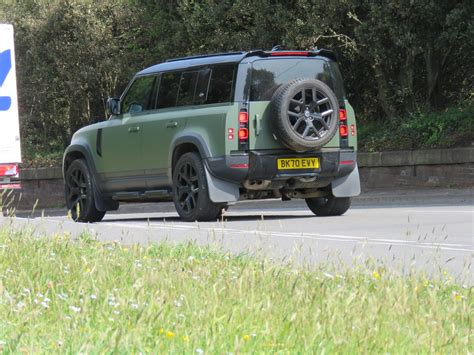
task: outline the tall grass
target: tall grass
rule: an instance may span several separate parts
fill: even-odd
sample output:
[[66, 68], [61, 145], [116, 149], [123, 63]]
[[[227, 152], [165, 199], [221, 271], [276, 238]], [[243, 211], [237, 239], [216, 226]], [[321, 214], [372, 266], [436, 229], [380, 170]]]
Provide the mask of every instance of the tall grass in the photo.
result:
[[189, 244], [177, 246], [161, 245], [125, 248], [117, 244], [101, 244], [84, 235], [76, 242], [61, 234], [44, 238], [32, 237], [29, 232], [4, 229], [0, 231], [0, 349], [6, 352], [86, 352], [153, 353], [174, 352], [197, 353], [274, 352], [413, 353], [472, 353], [473, 289], [455, 284], [449, 276], [433, 281], [415, 273], [401, 276], [370, 264], [343, 269], [324, 266], [317, 268], [285, 266], [244, 256], [232, 256], [218, 251]]

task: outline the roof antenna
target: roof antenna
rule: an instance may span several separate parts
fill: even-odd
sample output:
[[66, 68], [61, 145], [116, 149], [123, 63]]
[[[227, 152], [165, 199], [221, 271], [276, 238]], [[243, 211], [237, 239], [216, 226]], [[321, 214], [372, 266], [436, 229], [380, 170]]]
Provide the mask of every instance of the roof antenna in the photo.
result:
[[271, 50], [272, 51], [277, 51], [281, 49], [281, 45], [278, 44], [274, 46], [273, 47]]

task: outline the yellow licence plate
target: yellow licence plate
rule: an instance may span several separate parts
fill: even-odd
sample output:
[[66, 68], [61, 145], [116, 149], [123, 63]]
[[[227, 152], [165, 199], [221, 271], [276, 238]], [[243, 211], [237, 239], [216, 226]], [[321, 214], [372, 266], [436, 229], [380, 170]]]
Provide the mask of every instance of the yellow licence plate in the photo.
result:
[[306, 158], [282, 158], [277, 160], [278, 170], [299, 169], [319, 169], [319, 158], [313, 157], [308, 157]]

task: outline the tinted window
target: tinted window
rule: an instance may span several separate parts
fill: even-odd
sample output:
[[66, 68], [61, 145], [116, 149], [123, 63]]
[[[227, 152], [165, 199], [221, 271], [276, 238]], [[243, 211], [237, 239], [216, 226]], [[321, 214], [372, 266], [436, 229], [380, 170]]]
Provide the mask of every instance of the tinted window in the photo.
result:
[[334, 78], [332, 75], [330, 66], [328, 62], [324, 60], [312, 59], [302, 59], [289, 58], [285, 59], [258, 60], [254, 62], [251, 72], [250, 100], [255, 101], [269, 101], [278, 87], [295, 79], [302, 79], [309, 78], [321, 80], [334, 90], [339, 99], [343, 99], [344, 95], [342, 86], [342, 82], [334, 86]]
[[207, 103], [209, 86], [211, 74], [211, 70], [210, 69], [207, 69], [199, 71], [197, 84], [195, 94], [195, 103], [198, 104]]
[[152, 108], [152, 103], [153, 89], [155, 80], [155, 76], [138, 77], [130, 87], [122, 101], [122, 107], [121, 109], [122, 113], [135, 113], [144, 111], [148, 110]]
[[157, 108], [161, 108], [172, 107], [176, 106], [177, 97], [180, 83], [181, 76], [181, 72], [170, 72], [168, 73], [162, 73], [161, 78], [160, 85], [158, 93]]
[[196, 88], [198, 74], [197, 70], [192, 72], [184, 72], [181, 76], [179, 89], [178, 94], [177, 106], [192, 105], [194, 102], [194, 96]]
[[226, 103], [232, 101], [232, 93], [234, 78], [235, 64], [224, 64], [222, 65], [218, 65], [212, 66], [212, 71], [207, 100], [206, 103]]
[[206, 102], [207, 98], [209, 83], [210, 76], [211, 70], [206, 68], [205, 70], [195, 71], [182, 73], [179, 88], [177, 106], [191, 105], [196, 104], [202, 104]]

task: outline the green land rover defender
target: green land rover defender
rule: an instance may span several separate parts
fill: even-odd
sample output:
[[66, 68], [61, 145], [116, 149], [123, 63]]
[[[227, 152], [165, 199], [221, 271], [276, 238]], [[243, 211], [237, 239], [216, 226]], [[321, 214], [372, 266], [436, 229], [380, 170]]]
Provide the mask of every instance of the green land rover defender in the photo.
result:
[[343, 82], [335, 56], [331, 51], [321, 49], [313, 51], [256, 51], [206, 55], [169, 60], [138, 72], [120, 98], [110, 98], [106, 104], [110, 119], [83, 128], [76, 132], [64, 153], [63, 166], [66, 202], [74, 220], [82, 222], [99, 222], [108, 210], [116, 210], [121, 202], [173, 201], [180, 217], [186, 221], [216, 220], [229, 205], [238, 201], [257, 199], [304, 199], [312, 212], [319, 216], [341, 215], [349, 209], [351, 197], [361, 193], [356, 157], [357, 141], [355, 114], [345, 96]]

